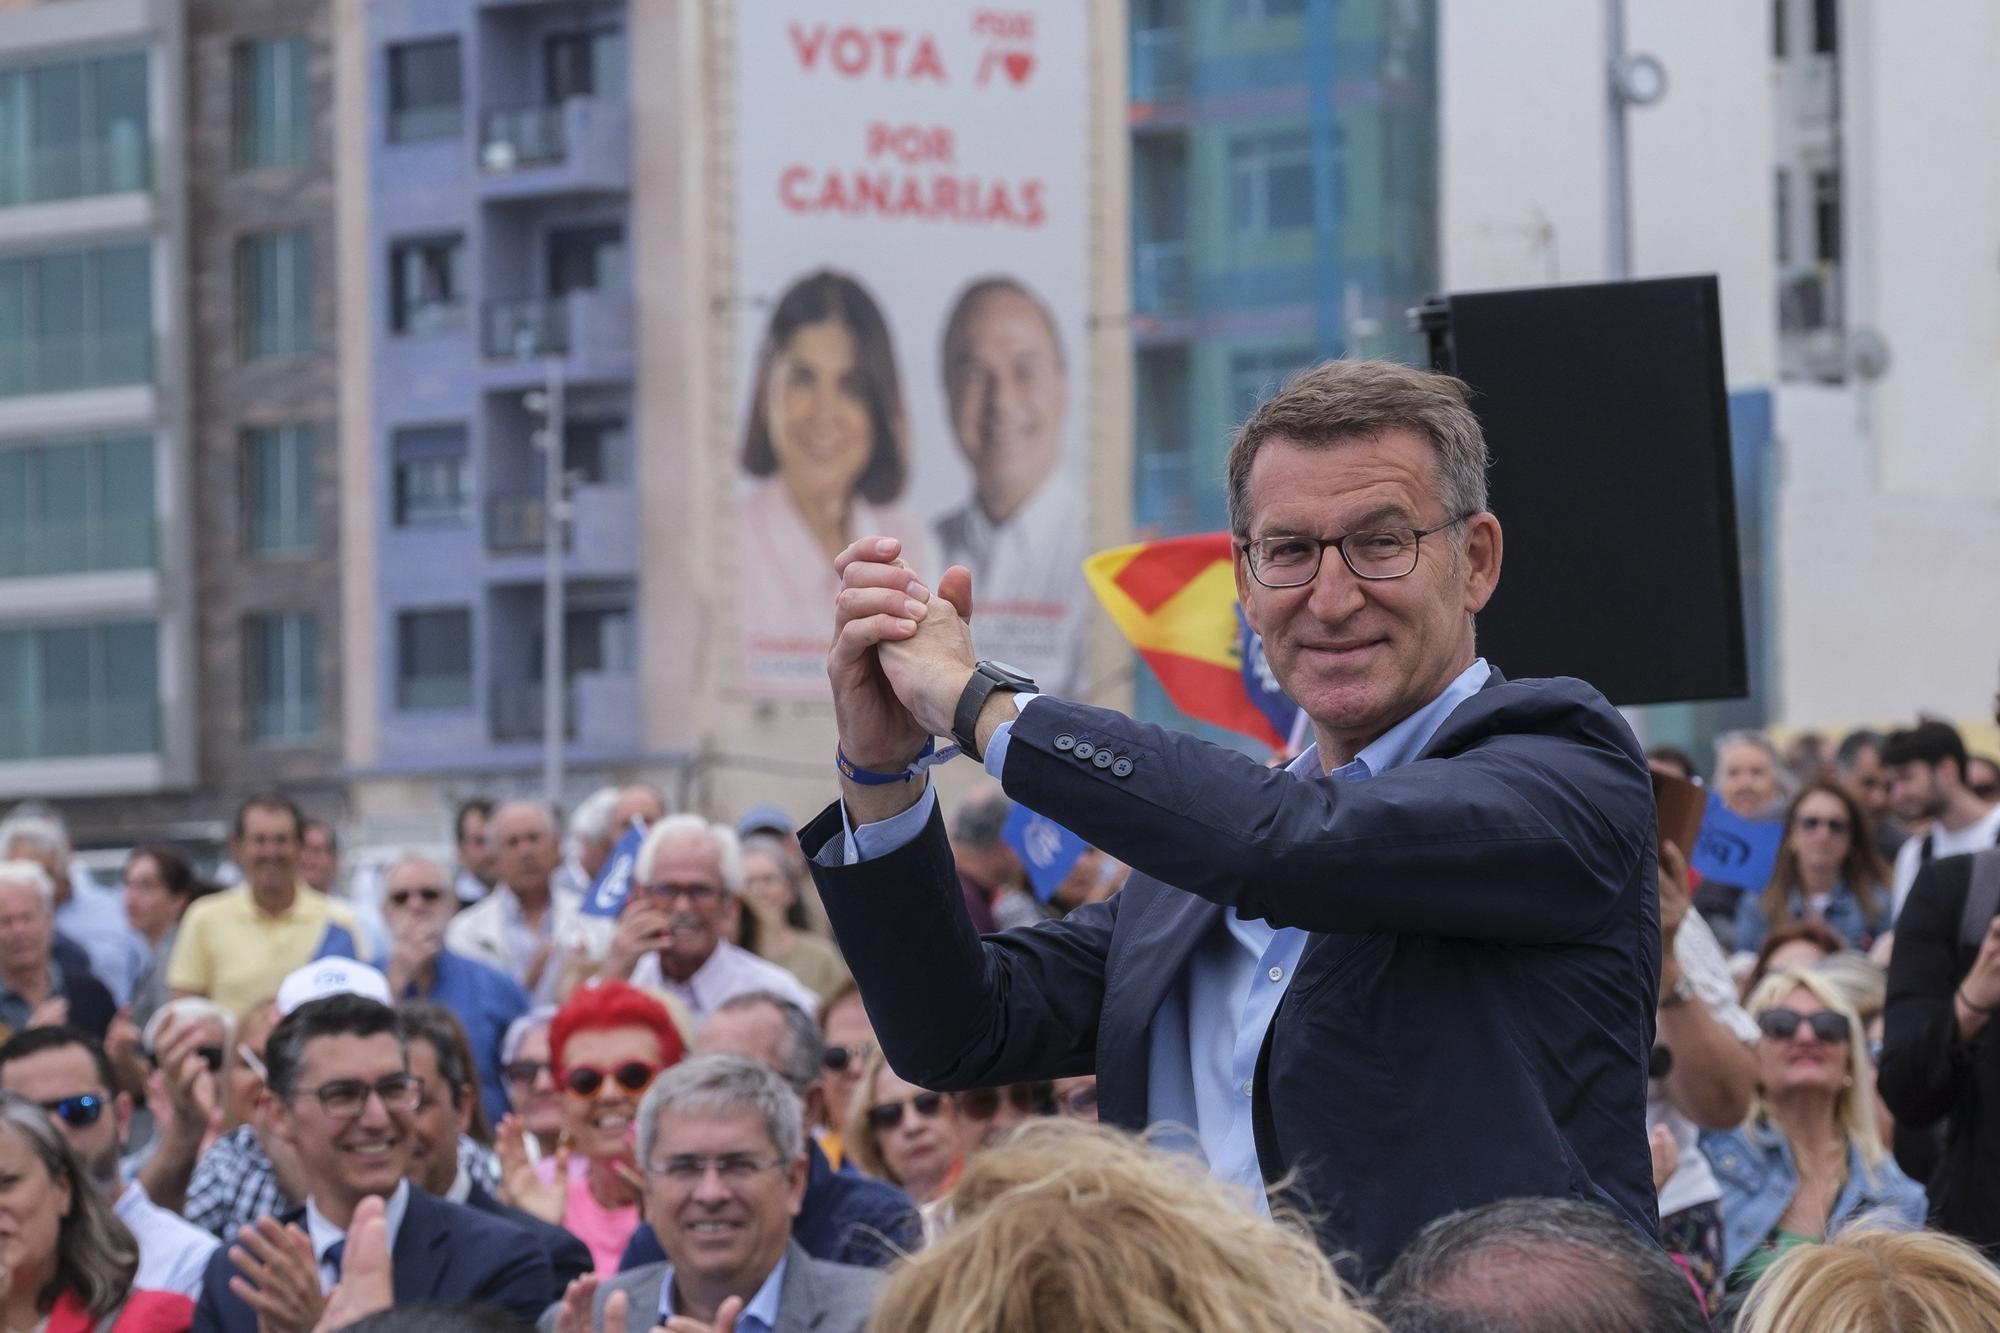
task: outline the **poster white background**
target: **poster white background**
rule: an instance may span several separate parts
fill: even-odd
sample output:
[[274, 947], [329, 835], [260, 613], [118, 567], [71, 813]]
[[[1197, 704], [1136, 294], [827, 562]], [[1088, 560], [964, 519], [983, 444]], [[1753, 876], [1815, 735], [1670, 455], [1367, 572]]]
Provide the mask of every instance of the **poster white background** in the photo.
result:
[[[890, 330], [908, 423], [909, 481], [898, 503], [937, 550], [934, 523], [969, 496], [972, 476], [953, 435], [941, 376], [940, 343], [954, 299], [969, 282], [998, 274], [1017, 279], [1036, 294], [1054, 317], [1068, 379], [1062, 459], [1048, 485], [1069, 492], [1082, 514], [1088, 462], [1089, 95], [1087, 6], [1068, 0], [1042, 0], [996, 7], [922, 0], [752, 0], [739, 8], [736, 52], [737, 360], [733, 388], [738, 454], [751, 381], [772, 309], [791, 283], [824, 267], [852, 276], [874, 297]], [[823, 637], [818, 655], [790, 664], [752, 652], [746, 674], [753, 689], [824, 690]], [[1089, 595], [1079, 573], [1067, 593], [1080, 608]], [[1008, 644], [991, 642], [982, 633], [981, 652], [1004, 657]], [[830, 597], [810, 612], [831, 630]], [[755, 482], [739, 472], [739, 496], [748, 496]], [[763, 536], [745, 523], [739, 539], [755, 543]], [[746, 602], [770, 592], [744, 586]]]

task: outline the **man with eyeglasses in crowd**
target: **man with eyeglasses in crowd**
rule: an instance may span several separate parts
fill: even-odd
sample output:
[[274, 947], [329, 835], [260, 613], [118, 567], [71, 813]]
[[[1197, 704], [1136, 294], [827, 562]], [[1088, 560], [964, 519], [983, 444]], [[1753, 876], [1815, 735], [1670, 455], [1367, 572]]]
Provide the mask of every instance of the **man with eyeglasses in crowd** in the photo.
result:
[[[828, 670], [835, 705], [841, 797], [800, 835], [840, 942], [898, 1072], [923, 1087], [953, 1090], [1096, 1072], [1105, 1122], [1185, 1125], [1215, 1175], [1258, 1191], [1289, 1181], [1351, 1278], [1373, 1279], [1432, 1217], [1490, 1199], [1529, 1195], [1598, 1199], [1641, 1234], [1658, 1234], [1643, 1102], [1659, 969], [1655, 814], [1648, 767], [1630, 728], [1596, 689], [1572, 679], [1509, 681], [1477, 655], [1474, 622], [1500, 580], [1502, 527], [1487, 507], [1485, 439], [1462, 382], [1387, 362], [1338, 359], [1299, 373], [1238, 429], [1227, 463], [1235, 590], [1277, 681], [1310, 720], [1314, 744], [1287, 770], [1118, 713], [1041, 694], [1033, 680], [974, 651], [974, 580], [965, 568], [910, 570], [895, 539], [865, 536], [842, 551]], [[1006, 794], [1136, 869], [1122, 892], [1055, 920], [981, 939], [966, 918], [928, 767], [947, 735], [1003, 783]]]
[[0, 1047], [0, 1092], [16, 1094], [41, 1104], [74, 1151], [86, 1175], [138, 1243], [139, 1267], [133, 1281], [135, 1288], [175, 1292], [198, 1300], [204, 1271], [218, 1244], [216, 1238], [151, 1200], [139, 1182], [124, 1184], [119, 1167], [134, 1112], [130, 1094], [115, 1089], [112, 1067], [102, 1045], [87, 1034], [69, 1026], [49, 1026], [18, 1033]]
[[[695, 1036], [696, 1054], [731, 1054], [757, 1060], [779, 1075], [799, 1098], [806, 1124], [807, 1185], [792, 1227], [793, 1238], [812, 1257], [848, 1264], [882, 1268], [922, 1244], [921, 1225], [908, 1195], [886, 1181], [834, 1170], [809, 1131], [825, 1110], [825, 1044], [813, 1018], [790, 1001], [769, 992], [749, 992], [724, 1003]], [[621, 1272], [666, 1258], [649, 1224], [639, 1226], [620, 1263]]]
[[881, 1275], [870, 1269], [815, 1259], [792, 1234], [809, 1179], [801, 1103], [782, 1077], [759, 1061], [738, 1055], [712, 1054], [691, 1058], [659, 1075], [638, 1108], [638, 1159], [645, 1178], [644, 1212], [664, 1248], [665, 1260], [621, 1273], [607, 1282], [580, 1280], [542, 1320], [542, 1333], [621, 1333], [655, 1327], [735, 1329], [737, 1333], [771, 1333], [777, 1329], [812, 1329], [820, 1333], [860, 1333], [869, 1315]]
[[319, 1323], [328, 1292], [340, 1281], [349, 1227], [363, 1199], [381, 1199], [396, 1302], [487, 1303], [517, 1318], [534, 1318], [555, 1284], [548, 1256], [507, 1223], [414, 1189], [405, 1178], [412, 1142], [411, 1118], [421, 1097], [394, 1010], [376, 1000], [348, 992], [308, 1001], [286, 1015], [269, 1037], [266, 1061], [273, 1131], [298, 1154], [306, 1193], [304, 1209], [247, 1225], [210, 1262], [194, 1324], [197, 1333], [309, 1333]]
[[724, 938], [742, 882], [741, 848], [733, 828], [686, 814], [669, 816], [652, 825], [638, 852], [631, 895], [621, 912], [604, 967], [604, 975], [667, 994], [682, 1002], [697, 1025], [733, 997], [752, 991], [772, 991], [810, 1013], [818, 1001], [791, 973]]
[[500, 1059], [501, 1044], [510, 1025], [529, 1010], [530, 998], [519, 983], [496, 968], [445, 946], [445, 931], [457, 905], [444, 868], [425, 857], [407, 854], [392, 865], [385, 878], [382, 913], [393, 941], [384, 971], [393, 1000], [413, 999], [433, 1001], [459, 1017], [477, 1064], [484, 1108], [494, 1123], [509, 1110]]

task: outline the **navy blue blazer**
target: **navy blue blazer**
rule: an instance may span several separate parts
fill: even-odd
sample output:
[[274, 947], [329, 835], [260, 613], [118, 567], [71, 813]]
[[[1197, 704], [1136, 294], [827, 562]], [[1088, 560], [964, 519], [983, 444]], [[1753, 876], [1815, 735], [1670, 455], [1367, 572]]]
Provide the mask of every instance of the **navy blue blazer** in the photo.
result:
[[1646, 762], [1628, 726], [1595, 689], [1573, 679], [1507, 681], [1495, 670], [1484, 688], [1452, 712], [1414, 762], [1363, 783], [1305, 780], [1223, 748], [1110, 711], [1043, 697], [1014, 724], [1002, 776], [1007, 794], [1136, 868], [1123, 892], [1057, 920], [980, 938], [966, 918], [941, 817], [895, 853], [852, 866], [841, 865], [841, 809], [831, 806], [800, 833], [825, 904], [886, 1056], [904, 1079], [944, 1091], [1096, 1072], [1102, 1119], [1136, 1129], [1146, 1125], [1151, 1019], [1225, 909], [1312, 933], [1264, 1041], [1252, 1097], [1261, 1174], [1274, 1185], [1291, 1171], [1325, 1248], [1358, 1280], [1373, 1280], [1427, 1221], [1456, 1210], [1514, 1196], [1578, 1197], [1608, 1205], [1647, 1236], [1658, 1232], [1644, 1114], [1659, 965], [1655, 814]]
[[[475, 1210], [439, 1199], [411, 1186], [408, 1206], [391, 1251], [395, 1303], [489, 1304], [531, 1324], [547, 1306], [555, 1283], [548, 1255], [523, 1232], [507, 1222]], [[194, 1333], [257, 1333], [257, 1315], [227, 1285], [239, 1272], [229, 1258], [230, 1242], [225, 1242], [209, 1260], [193, 1323]], [[284, 1220], [304, 1225], [304, 1209], [294, 1209]]]

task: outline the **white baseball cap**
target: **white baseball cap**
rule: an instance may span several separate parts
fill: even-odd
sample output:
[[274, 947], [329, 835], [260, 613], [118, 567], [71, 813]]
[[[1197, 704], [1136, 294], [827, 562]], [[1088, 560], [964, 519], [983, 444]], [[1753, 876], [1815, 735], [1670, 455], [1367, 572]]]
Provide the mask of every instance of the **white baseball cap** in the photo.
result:
[[391, 1006], [394, 1002], [386, 977], [376, 968], [349, 958], [331, 957], [315, 961], [289, 974], [281, 984], [276, 997], [277, 1011], [282, 1018], [308, 1002], [338, 994], [356, 994]]

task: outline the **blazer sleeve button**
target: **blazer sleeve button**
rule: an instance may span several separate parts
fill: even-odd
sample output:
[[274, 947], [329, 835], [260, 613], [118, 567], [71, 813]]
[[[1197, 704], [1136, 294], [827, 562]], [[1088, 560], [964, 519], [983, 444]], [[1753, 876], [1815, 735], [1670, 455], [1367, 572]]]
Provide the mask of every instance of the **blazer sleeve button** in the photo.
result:
[[1114, 760], [1110, 770], [1113, 776], [1119, 778], [1129, 777], [1133, 772], [1135, 767], [1131, 759], [1125, 756], [1119, 756]]

